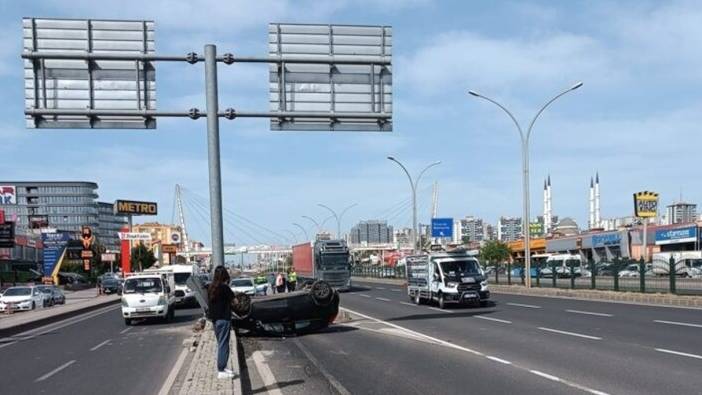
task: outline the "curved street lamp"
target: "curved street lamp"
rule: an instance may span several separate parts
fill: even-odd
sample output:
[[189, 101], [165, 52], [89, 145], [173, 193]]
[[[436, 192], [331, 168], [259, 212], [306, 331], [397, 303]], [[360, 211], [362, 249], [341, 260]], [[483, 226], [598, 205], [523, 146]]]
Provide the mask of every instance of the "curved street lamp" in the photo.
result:
[[442, 163], [441, 161], [437, 161], [432, 163], [427, 166], [420, 172], [415, 181], [413, 179], [406, 167], [395, 158], [392, 156], [388, 156], [387, 159], [391, 160], [401, 167], [407, 176], [410, 183], [412, 195], [413, 216], [412, 241], [412, 249], [416, 254], [417, 248], [417, 210], [416, 193], [417, 187], [421, 178], [426, 171], [430, 168], [438, 165]]
[[331, 212], [333, 217], [336, 219], [337, 225], [337, 238], [341, 239], [341, 219], [346, 212], [350, 209], [358, 205], [359, 204], [355, 203], [347, 207], [342, 210], [340, 215], [337, 215], [335, 211], [329, 207], [323, 204], [320, 203], [317, 205], [326, 209]]
[[307, 241], [310, 241], [307, 231], [303, 226], [297, 223], [293, 223], [291, 224], [299, 228], [303, 233], [304, 234]]
[[520, 136], [522, 156], [523, 190], [523, 209], [522, 228], [524, 236], [525, 246], [524, 254], [525, 258], [525, 283], [526, 287], [531, 287], [531, 273], [530, 236], [529, 231], [530, 211], [529, 182], [529, 141], [534, 124], [541, 114], [549, 105], [562, 96], [581, 87], [584, 83], [578, 82], [569, 88], [563, 91], [544, 104], [532, 119], [525, 135], [520, 124], [509, 110], [501, 104], [494, 100], [478, 93], [472, 90], [467, 91], [469, 94], [475, 97], [483, 99], [496, 105], [507, 114], [516, 126]]

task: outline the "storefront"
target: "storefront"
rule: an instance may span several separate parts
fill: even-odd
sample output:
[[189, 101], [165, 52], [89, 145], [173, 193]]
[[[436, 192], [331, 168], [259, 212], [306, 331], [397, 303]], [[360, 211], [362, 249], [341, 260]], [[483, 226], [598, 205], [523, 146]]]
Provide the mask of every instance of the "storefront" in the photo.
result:
[[598, 233], [586, 236], [583, 236], [583, 241], [582, 246], [584, 254], [587, 259], [592, 259], [596, 262], [606, 261], [607, 262], [611, 261], [616, 257], [629, 257], [630, 255], [628, 231], [614, 231], [610, 232]]
[[660, 227], [655, 230], [655, 244], [660, 247], [660, 252], [681, 251], [691, 251], [699, 249], [698, 229], [696, 225], [681, 227]]

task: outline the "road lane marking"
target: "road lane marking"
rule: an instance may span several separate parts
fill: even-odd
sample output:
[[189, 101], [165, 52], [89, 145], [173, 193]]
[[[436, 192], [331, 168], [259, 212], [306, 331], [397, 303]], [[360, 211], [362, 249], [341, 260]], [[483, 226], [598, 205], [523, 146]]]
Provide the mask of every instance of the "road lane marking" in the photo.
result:
[[374, 287], [378, 290], [385, 290], [385, 288], [383, 287]]
[[359, 294], [359, 296], [369, 298], [372, 296], [365, 294]]
[[400, 292], [403, 290], [399, 289], [390, 289], [390, 291], [396, 292]]
[[256, 370], [261, 378], [265, 388], [266, 388], [268, 394], [273, 395], [282, 395], [282, 393], [278, 386], [276, 379], [265, 360], [265, 358], [261, 352], [262, 351], [256, 351], [252, 354], [252, 358], [256, 366]]
[[658, 320], [653, 320], [653, 322], [667, 324], [674, 325], [691, 327], [702, 328], [702, 324], [698, 324], [679, 322], [672, 321]]
[[412, 303], [404, 302], [400, 302], [400, 304], [406, 305], [410, 306], [417, 307], [417, 305]]
[[375, 298], [375, 299], [387, 302], [390, 302], [390, 299], [378, 297]]
[[167, 395], [170, 391], [184, 362], [189, 352], [187, 348], [183, 348], [174, 365], [157, 395]]
[[507, 320], [505, 320], [489, 317], [477, 315], [473, 317], [476, 318], [485, 320], [489, 320], [492, 321], [499, 322], [507, 324], [512, 324], [512, 322]]
[[503, 364], [509, 365], [513, 364], [511, 362], [503, 359], [491, 356], [486, 356], [486, 358]]
[[94, 351], [107, 344], [112, 340], [110, 339], [107, 340], [91, 348], [90, 351]]
[[571, 310], [567, 309], [569, 310], [565, 310], [566, 312], [578, 314], [590, 315], [594, 316], [611, 317], [613, 316], [613, 314], [601, 313], [584, 311], [576, 310]]
[[[401, 326], [366, 315], [344, 307], [340, 309], [371, 321], [389, 326], [405, 332], [419, 338], [428, 340], [443, 346], [467, 352], [482, 357], [487, 357], [487, 355], [475, 350], [448, 342]], [[607, 393], [564, 379], [559, 379], [559, 382], [570, 387], [574, 388], [597, 395], [608, 395]], [[512, 364], [513, 368], [525, 371], [532, 371], [523, 366]], [[551, 378], [556, 376], [547, 375]]]
[[341, 395], [351, 395], [351, 392], [346, 389], [338, 380], [327, 371], [303, 344], [302, 344], [300, 340], [296, 338], [293, 341], [307, 358], [327, 380], [337, 391]]
[[554, 381], [559, 382], [562, 380], [559, 377], [555, 376], [542, 372], [535, 370], [530, 370], [530, 372], [541, 377]]
[[539, 309], [542, 307], [540, 306], [526, 304], [516, 303], [507, 302], [509, 303], [505, 303], [508, 305], [520, 307], [531, 308], [535, 309]]
[[658, 348], [655, 348], [655, 350], [660, 352], [672, 354], [682, 356], [699, 359], [702, 359], [702, 355], [699, 355], [681, 352], [670, 350]]
[[68, 367], [77, 361], [75, 360], [71, 360], [64, 364], [51, 371], [40, 377], [35, 380], [35, 383], [43, 381], [49, 378], [55, 374]]
[[[17, 343], [23, 341], [30, 340], [34, 338], [51, 332], [86, 320], [97, 316], [120, 308], [120, 306], [117, 305], [113, 306], [108, 306], [104, 308], [71, 318], [37, 328], [18, 334], [12, 336], [8, 338], [4, 338], [3, 340], [10, 339], [18, 339], [14, 341], [0, 345], [0, 349]], [[25, 338], [24, 336], [28, 334], [32, 334]]]
[[120, 334], [124, 334], [133, 328], [131, 327], [129, 327], [125, 329], [120, 332]]
[[538, 329], [545, 331], [561, 334], [567, 335], [584, 338], [592, 340], [600, 340], [603, 338], [599, 337], [593, 336], [577, 333], [559, 330], [550, 328], [542, 327], [538, 327]]
[[428, 309], [429, 309], [441, 312], [453, 313], [453, 311], [449, 310], [442, 309], [435, 307], [428, 307]]

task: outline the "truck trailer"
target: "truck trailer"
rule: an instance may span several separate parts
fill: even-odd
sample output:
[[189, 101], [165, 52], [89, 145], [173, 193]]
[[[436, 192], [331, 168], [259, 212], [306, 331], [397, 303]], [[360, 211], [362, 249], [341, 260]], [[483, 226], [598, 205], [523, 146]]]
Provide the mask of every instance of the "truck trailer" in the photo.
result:
[[322, 280], [326, 282], [336, 289], [341, 290], [349, 290], [351, 285], [350, 256], [348, 246], [344, 240], [319, 240], [312, 243], [305, 243], [293, 246], [293, 267], [298, 275], [298, 284], [310, 284], [317, 280]]

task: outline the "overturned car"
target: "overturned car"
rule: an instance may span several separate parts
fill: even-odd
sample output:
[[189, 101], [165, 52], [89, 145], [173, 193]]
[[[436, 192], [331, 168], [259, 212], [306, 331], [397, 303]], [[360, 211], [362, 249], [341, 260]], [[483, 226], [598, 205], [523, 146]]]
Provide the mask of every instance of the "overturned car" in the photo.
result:
[[[242, 330], [254, 334], [282, 335], [310, 333], [327, 327], [336, 319], [339, 309], [339, 293], [323, 280], [305, 284], [301, 290], [288, 293], [252, 297], [246, 294], [236, 292], [231, 305], [232, 317], [232, 326], [237, 330]], [[201, 282], [194, 276], [188, 280], [188, 284], [192, 289], [196, 290], [195, 295], [203, 309], [207, 308], [206, 291]]]
[[256, 333], [279, 334], [296, 334], [307, 333], [325, 328], [335, 320], [339, 309], [339, 295], [329, 284], [323, 281], [317, 281], [300, 290], [292, 292], [252, 298], [247, 294], [236, 293], [232, 304], [233, 326], [237, 329], [241, 329]]

